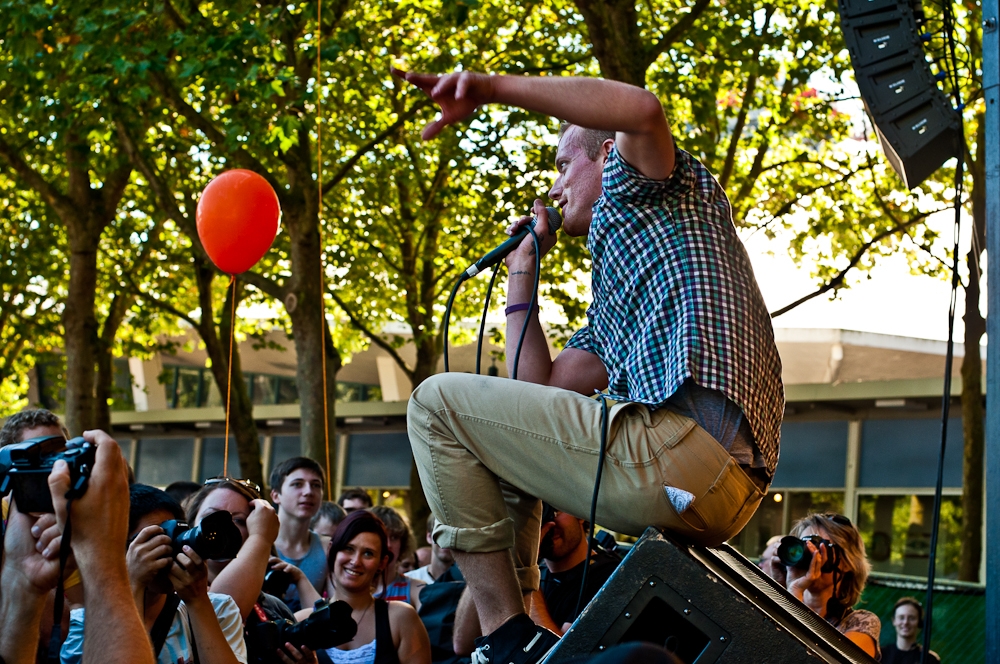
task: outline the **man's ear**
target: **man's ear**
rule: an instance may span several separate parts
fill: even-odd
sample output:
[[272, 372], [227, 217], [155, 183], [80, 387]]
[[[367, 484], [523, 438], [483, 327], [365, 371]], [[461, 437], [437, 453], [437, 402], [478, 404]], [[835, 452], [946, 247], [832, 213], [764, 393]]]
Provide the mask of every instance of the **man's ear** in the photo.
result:
[[270, 493], [271, 501], [275, 506], [280, 505], [280, 493], [274, 489], [271, 489]]
[[609, 156], [612, 149], [615, 143], [614, 139], [607, 139], [602, 143], [601, 152], [602, 160], [606, 161]]

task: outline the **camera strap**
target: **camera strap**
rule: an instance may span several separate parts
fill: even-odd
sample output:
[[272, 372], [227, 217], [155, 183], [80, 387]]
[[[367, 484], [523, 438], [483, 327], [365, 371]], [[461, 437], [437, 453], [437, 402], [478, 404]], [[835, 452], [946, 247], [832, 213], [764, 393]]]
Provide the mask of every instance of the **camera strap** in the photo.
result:
[[57, 664], [60, 660], [60, 652], [62, 644], [62, 635], [61, 630], [65, 596], [65, 574], [69, 556], [71, 552], [71, 538], [72, 534], [71, 521], [71, 509], [72, 499], [68, 498], [66, 508], [66, 521], [62, 535], [59, 553], [59, 578], [54, 600], [53, 613], [53, 625], [48, 650], [48, 662]]
[[176, 593], [171, 593], [167, 598], [163, 607], [159, 613], [150, 631], [150, 637], [153, 648], [154, 656], [158, 659], [165, 642], [167, 635], [172, 624], [181, 600]]

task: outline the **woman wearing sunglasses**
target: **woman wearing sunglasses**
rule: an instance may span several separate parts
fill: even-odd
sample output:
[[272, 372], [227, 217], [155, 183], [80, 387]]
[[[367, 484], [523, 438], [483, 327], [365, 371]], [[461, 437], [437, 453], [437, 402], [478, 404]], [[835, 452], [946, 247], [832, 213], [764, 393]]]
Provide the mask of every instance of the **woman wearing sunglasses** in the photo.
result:
[[811, 514], [795, 522], [790, 534], [803, 540], [811, 558], [807, 568], [785, 565], [777, 554], [778, 542], [771, 543], [763, 554], [761, 565], [765, 572], [785, 587], [815, 613], [826, 620], [872, 657], [879, 658], [880, 620], [870, 611], [853, 609], [863, 592], [870, 569], [860, 533], [847, 517], [837, 514]]

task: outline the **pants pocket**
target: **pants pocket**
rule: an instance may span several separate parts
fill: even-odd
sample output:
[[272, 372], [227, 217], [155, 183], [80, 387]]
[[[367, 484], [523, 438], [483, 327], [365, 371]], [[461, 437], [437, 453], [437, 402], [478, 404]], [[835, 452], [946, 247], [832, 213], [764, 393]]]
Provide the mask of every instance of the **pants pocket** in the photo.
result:
[[[664, 527], [698, 544], [712, 546], [720, 544], [738, 533], [753, 514], [764, 495], [749, 477], [718, 443], [699, 427], [675, 452], [690, 445], [685, 454], [674, 454], [675, 467], [671, 469], [673, 477], [664, 481], [660, 487], [660, 499], [666, 511]], [[686, 510], [679, 511], [668, 496], [667, 486], [679, 488], [694, 495], [694, 499]], [[685, 479], [676, 481], [677, 472]]]
[[611, 414], [612, 419], [608, 434], [613, 442], [607, 452], [607, 458], [614, 463], [626, 467], [646, 466], [658, 461], [667, 451], [672, 449], [685, 439], [697, 425], [693, 420], [664, 409], [659, 409], [651, 412], [644, 404], [627, 403], [616, 407], [618, 411]]

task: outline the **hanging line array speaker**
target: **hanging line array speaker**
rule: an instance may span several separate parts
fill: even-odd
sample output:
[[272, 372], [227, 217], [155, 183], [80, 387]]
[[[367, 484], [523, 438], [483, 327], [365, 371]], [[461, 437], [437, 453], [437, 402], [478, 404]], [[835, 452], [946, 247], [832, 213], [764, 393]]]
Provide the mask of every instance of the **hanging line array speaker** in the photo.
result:
[[545, 664], [555, 664], [574, 657], [599, 653], [618, 643], [641, 641], [662, 645], [684, 664], [801, 664], [805, 662], [848, 664], [871, 664], [876, 661], [767, 576], [752, 562], [728, 545], [712, 548], [688, 546], [655, 529], [649, 528], [549, 655]]
[[938, 88], [925, 56], [917, 19], [922, 13], [916, 0], [916, 12], [911, 3], [885, 0], [839, 0], [841, 23], [846, 44], [850, 54], [861, 96], [888, 161], [909, 189], [916, 187], [949, 159], [958, 155], [962, 139], [960, 119], [945, 94]]

